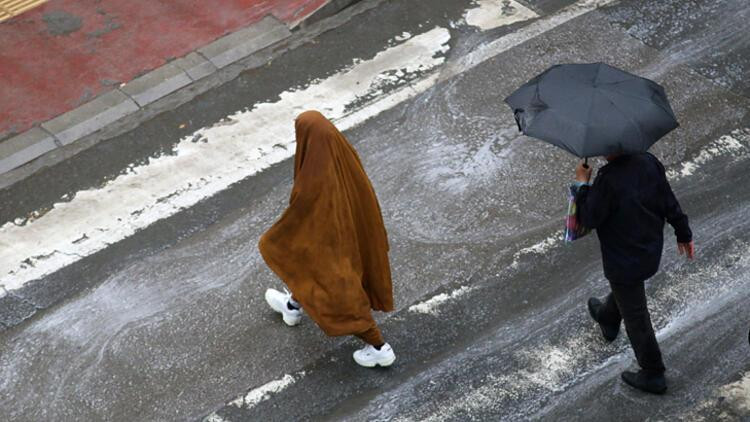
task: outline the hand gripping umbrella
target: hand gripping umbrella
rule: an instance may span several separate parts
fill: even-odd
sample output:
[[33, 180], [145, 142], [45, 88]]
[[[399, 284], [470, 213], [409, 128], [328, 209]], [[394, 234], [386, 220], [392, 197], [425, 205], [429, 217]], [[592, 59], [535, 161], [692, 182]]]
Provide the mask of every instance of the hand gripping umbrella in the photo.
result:
[[615, 154], [645, 152], [657, 141], [679, 125], [663, 88], [655, 82], [626, 72], [603, 63], [555, 65], [522, 86], [504, 100], [513, 111], [520, 131], [529, 136], [548, 142], [582, 158]]

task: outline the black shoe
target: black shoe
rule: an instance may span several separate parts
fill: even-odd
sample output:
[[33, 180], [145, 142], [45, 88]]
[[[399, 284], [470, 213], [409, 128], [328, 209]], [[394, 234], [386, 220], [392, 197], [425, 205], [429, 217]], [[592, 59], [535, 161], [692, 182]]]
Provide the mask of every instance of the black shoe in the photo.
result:
[[598, 318], [598, 313], [600, 309], [603, 305], [599, 299], [593, 297], [588, 299], [588, 309], [592, 319], [598, 323], [601, 329], [602, 334], [606, 341], [612, 342], [616, 339], [620, 329], [619, 324], [617, 326], [607, 325], [600, 322]]
[[663, 374], [653, 375], [648, 375], [641, 370], [637, 372], [626, 371], [621, 374], [623, 381], [632, 387], [642, 391], [654, 394], [661, 395], [665, 393], [667, 389], [666, 379]]

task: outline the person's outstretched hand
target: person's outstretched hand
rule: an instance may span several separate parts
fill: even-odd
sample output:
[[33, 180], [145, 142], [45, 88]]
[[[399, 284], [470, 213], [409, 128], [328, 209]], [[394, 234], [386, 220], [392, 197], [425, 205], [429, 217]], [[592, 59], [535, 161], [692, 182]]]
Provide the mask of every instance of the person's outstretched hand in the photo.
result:
[[686, 255], [688, 259], [694, 259], [694, 242], [692, 241], [687, 243], [682, 243], [678, 242], [678, 250], [680, 255]]
[[576, 180], [583, 183], [588, 183], [590, 180], [592, 172], [591, 166], [586, 165], [581, 161], [576, 168]]

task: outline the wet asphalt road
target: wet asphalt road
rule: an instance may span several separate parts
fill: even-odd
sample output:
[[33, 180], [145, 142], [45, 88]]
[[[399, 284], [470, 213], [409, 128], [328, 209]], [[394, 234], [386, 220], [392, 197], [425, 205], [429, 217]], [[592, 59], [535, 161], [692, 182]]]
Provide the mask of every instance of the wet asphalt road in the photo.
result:
[[[49, 207], [65, 195], [101, 184], [150, 157], [167, 152], [182, 137], [257, 102], [271, 99], [289, 88], [328, 76], [357, 59], [369, 59], [403, 31], [418, 34], [438, 26], [450, 28], [451, 38], [445, 66], [453, 76], [346, 133], [359, 152], [378, 192], [390, 238], [397, 312], [377, 316], [399, 359], [389, 370], [365, 370], [350, 361], [355, 339], [327, 339], [309, 320], [291, 330], [267, 309], [261, 295], [266, 287], [282, 285], [264, 265], [255, 247], [259, 236], [283, 210], [291, 184], [291, 166], [287, 160], [103, 250], [23, 288], [17, 296], [0, 299], [0, 411], [10, 420], [197, 420], [215, 412], [213, 420], [676, 420], [750, 420], [750, 392], [741, 381], [750, 368], [747, 331], [750, 326], [750, 222], [748, 218], [750, 163], [750, 31], [750, 6], [743, 0], [712, 1], [640, 0], [617, 3], [583, 15], [466, 70], [454, 68], [460, 59], [530, 23], [522, 22], [484, 32], [460, 23], [469, 0], [386, 2], [345, 22], [311, 42], [112, 139], [1, 191], [3, 222]], [[576, 161], [561, 151], [520, 136], [501, 100], [522, 82], [554, 63], [603, 61], [654, 78], [665, 86], [682, 125], [652, 149], [675, 174], [672, 185], [692, 221], [699, 257], [690, 264], [677, 256], [673, 238], [668, 234], [661, 271], [648, 285], [651, 312], [669, 371], [670, 392], [662, 398], [633, 392], [619, 382], [619, 372], [635, 365], [626, 338], [605, 345], [585, 313], [586, 298], [607, 293], [595, 237], [568, 247], [555, 240], [564, 210], [564, 190]], [[281, 390], [240, 406], [226, 403], [271, 381], [293, 379]], [[573, 1], [525, 1], [544, 19]], [[409, 309], [440, 294], [449, 298], [428, 314]], [[732, 149], [717, 141], [731, 135]]]

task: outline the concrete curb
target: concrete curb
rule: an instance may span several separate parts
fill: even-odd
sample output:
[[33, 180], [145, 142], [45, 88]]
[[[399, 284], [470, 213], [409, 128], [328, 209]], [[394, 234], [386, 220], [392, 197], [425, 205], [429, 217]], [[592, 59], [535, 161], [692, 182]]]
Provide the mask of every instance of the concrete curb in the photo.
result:
[[293, 35], [292, 29], [302, 28], [331, 16], [362, 0], [332, 0], [291, 29], [270, 15], [254, 24], [225, 36], [186, 55], [149, 72], [82, 105], [18, 135], [0, 141], [0, 175], [8, 173], [44, 156], [102, 130], [138, 112], [148, 105], [213, 74], [221, 69], [245, 59], [262, 50], [282, 43]]
[[193, 81], [187, 73], [173, 62], [170, 62], [163, 66], [136, 79], [122, 87], [121, 90], [131, 98], [141, 107], [151, 103], [164, 96], [176, 90], [189, 84]]
[[42, 124], [41, 127], [51, 134], [63, 145], [67, 145], [106, 126], [139, 109], [139, 105], [121, 91], [116, 89], [106, 93], [83, 105]]
[[26, 132], [9, 139], [0, 143], [0, 173], [5, 173], [57, 148], [58, 146], [51, 135], [40, 128], [34, 127]]
[[266, 17], [262, 21], [221, 38], [197, 50], [200, 54], [208, 60], [217, 68], [222, 68], [226, 66], [250, 55], [257, 51], [283, 40], [291, 36], [291, 32], [286, 26], [272, 17]]

